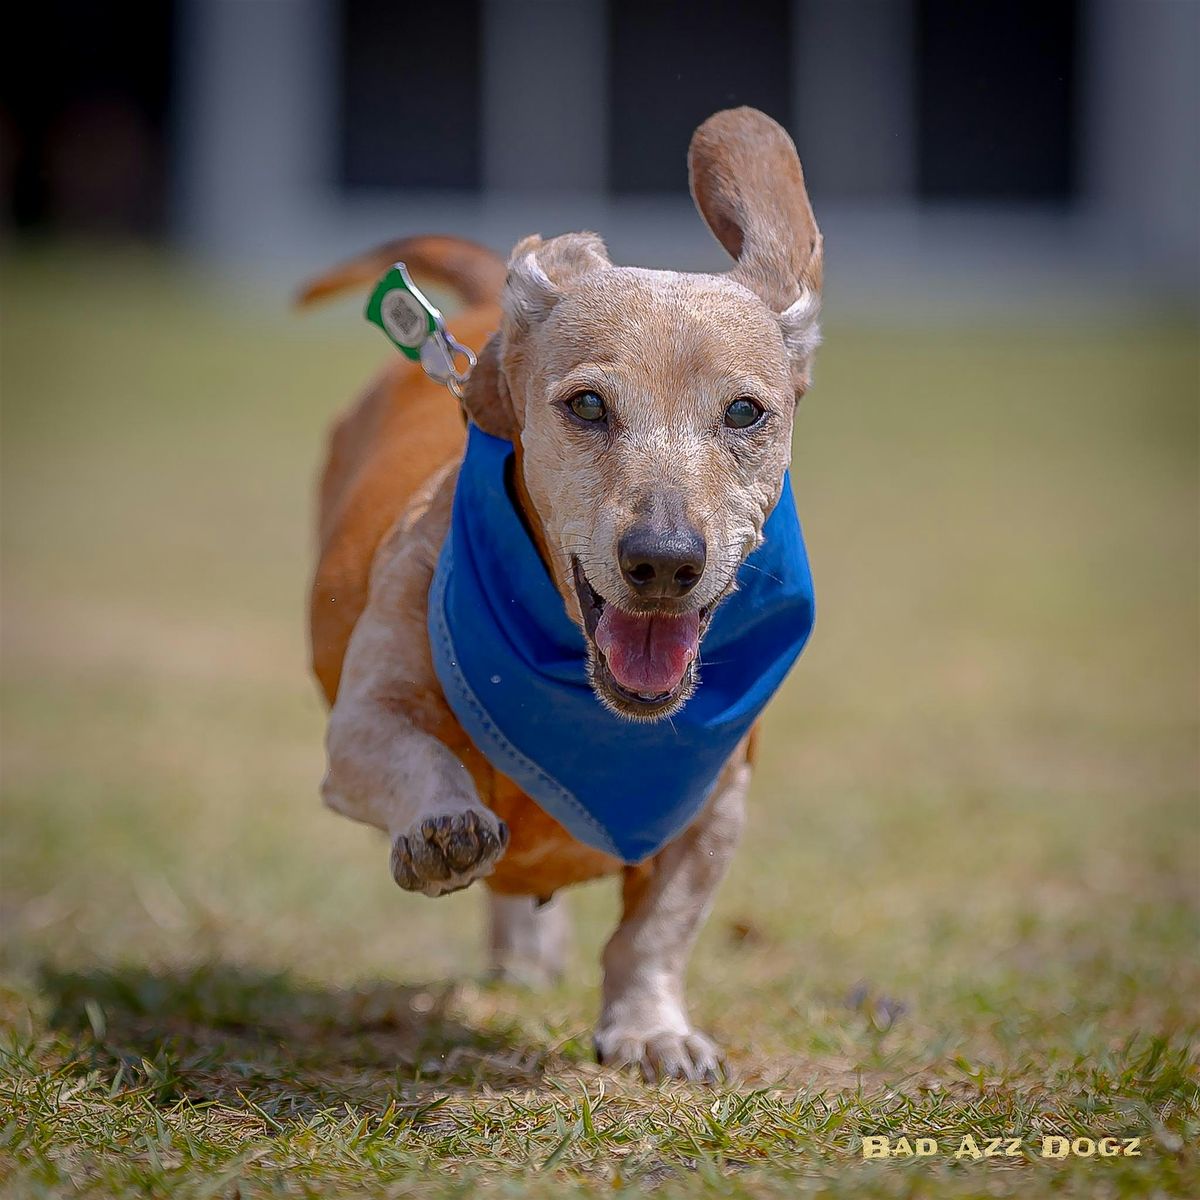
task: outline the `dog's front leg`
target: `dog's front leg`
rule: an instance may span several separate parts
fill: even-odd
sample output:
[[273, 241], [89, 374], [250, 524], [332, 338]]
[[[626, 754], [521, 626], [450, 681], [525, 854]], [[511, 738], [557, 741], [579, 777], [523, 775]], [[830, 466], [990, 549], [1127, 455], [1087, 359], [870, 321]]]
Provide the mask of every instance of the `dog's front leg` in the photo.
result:
[[447, 748], [377, 700], [363, 699], [342, 704], [340, 698], [331, 717], [327, 739], [329, 767], [321, 788], [325, 803], [337, 812], [385, 831], [391, 839], [391, 869], [396, 882], [404, 889], [435, 897], [456, 891], [489, 874], [508, 842], [507, 826], [481, 803], [467, 769]]
[[424, 627], [424, 602], [432, 570], [432, 548], [416, 535], [405, 539], [394, 537], [383, 548], [372, 576], [370, 598], [350, 640], [327, 734], [328, 770], [322, 785], [323, 800], [335, 811], [385, 831], [392, 841], [391, 866], [395, 881], [405, 889], [436, 897], [460, 889], [489, 873], [509, 842], [506, 824], [482, 804], [468, 770], [452, 751], [424, 730], [450, 718], [436, 680]]
[[751, 768], [744, 758], [726, 768], [726, 776], [696, 822], [654, 858], [649, 868], [627, 871], [622, 921], [605, 948], [602, 1013], [596, 1036], [597, 1055], [603, 1063], [638, 1066], [648, 1080], [671, 1077], [714, 1082], [720, 1067], [720, 1051], [708, 1037], [691, 1027], [684, 997], [684, 979], [688, 956], [739, 838]]

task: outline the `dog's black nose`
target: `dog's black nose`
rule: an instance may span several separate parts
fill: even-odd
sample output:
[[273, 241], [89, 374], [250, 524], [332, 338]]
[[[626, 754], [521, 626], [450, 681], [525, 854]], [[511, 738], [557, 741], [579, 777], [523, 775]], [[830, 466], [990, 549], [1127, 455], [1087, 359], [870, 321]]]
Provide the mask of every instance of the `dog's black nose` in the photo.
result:
[[646, 598], [678, 598], [688, 592], [701, 578], [706, 563], [706, 542], [696, 530], [687, 526], [662, 529], [647, 524], [634, 527], [621, 538], [618, 545], [619, 562], [625, 578], [636, 592]]

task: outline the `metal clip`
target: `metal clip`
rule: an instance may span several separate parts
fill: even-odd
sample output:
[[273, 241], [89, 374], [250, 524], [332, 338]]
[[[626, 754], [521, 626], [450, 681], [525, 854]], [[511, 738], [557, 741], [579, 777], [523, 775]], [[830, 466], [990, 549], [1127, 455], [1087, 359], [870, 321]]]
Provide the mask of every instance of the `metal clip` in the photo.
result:
[[[436, 320], [436, 329], [420, 347], [420, 362], [423, 369], [430, 378], [446, 387], [457, 399], [462, 400], [464, 386], [477, 362], [477, 357], [470, 348], [457, 341], [446, 328], [439, 314]], [[465, 369], [460, 370], [455, 361], [460, 358], [466, 359]]]

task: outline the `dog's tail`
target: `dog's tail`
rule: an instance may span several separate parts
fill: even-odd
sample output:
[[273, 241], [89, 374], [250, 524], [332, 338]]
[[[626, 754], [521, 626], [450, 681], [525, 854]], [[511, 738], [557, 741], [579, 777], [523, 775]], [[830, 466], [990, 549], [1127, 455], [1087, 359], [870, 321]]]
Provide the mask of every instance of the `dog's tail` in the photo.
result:
[[417, 280], [423, 278], [450, 289], [469, 307], [498, 301], [505, 281], [507, 268], [504, 260], [486, 247], [466, 239], [448, 235], [425, 235], [393, 240], [342, 263], [307, 281], [296, 293], [295, 302], [298, 307], [306, 307], [348, 289], [373, 284], [394, 262], [403, 261]]

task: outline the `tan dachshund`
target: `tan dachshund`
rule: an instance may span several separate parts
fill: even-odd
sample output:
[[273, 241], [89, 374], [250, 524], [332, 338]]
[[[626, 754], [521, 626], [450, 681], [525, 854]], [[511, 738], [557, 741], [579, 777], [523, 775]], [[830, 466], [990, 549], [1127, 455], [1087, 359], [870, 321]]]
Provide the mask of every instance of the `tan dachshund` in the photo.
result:
[[[808, 385], [817, 332], [823, 250], [794, 146], [782, 127], [752, 108], [717, 113], [696, 130], [689, 153], [691, 190], [700, 214], [736, 263], [725, 276], [613, 267], [598, 236], [586, 232], [522, 240], [506, 265], [483, 247], [451, 237], [419, 237], [388, 244], [308, 284], [302, 302], [371, 283], [399, 259], [414, 275], [457, 290], [465, 308], [450, 321], [454, 334], [480, 354], [465, 391], [465, 416], [484, 431], [513, 443], [515, 500], [588, 655], [596, 702], [635, 720], [663, 720], [680, 711], [698, 685], [695, 664], [707, 614], [727, 595], [780, 495], [789, 460], [795, 403]], [[319, 557], [311, 598], [312, 665], [331, 708], [323, 798], [332, 809], [390, 835], [392, 872], [399, 886], [435, 897], [485, 878], [491, 906], [491, 953], [497, 971], [556, 973], [560, 968], [565, 932], [558, 890], [599, 876], [623, 874], [623, 916], [604, 952], [603, 1003], [595, 1040], [600, 1061], [635, 1065], [648, 1076], [713, 1080], [721, 1065], [720, 1051], [688, 1019], [684, 995], [685, 962], [738, 840], [753, 758], [753, 732], [741, 740], [699, 816], [658, 853], [634, 867], [578, 840], [487, 760], [456, 721], [434, 671], [427, 625], [430, 586], [449, 523], [464, 439], [464, 415], [443, 388], [399, 355], [334, 428], [320, 488]], [[606, 602], [615, 612], [603, 654], [585, 607]], [[721, 424], [736, 402], [757, 421], [751, 437]], [[673, 618], [682, 635], [655, 652], [650, 623]], [[649, 665], [619, 643], [621, 636], [649, 639]]]

